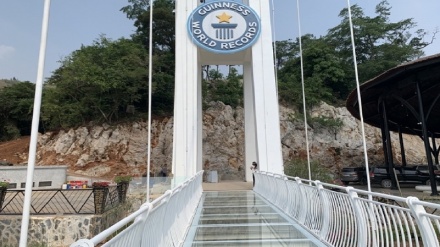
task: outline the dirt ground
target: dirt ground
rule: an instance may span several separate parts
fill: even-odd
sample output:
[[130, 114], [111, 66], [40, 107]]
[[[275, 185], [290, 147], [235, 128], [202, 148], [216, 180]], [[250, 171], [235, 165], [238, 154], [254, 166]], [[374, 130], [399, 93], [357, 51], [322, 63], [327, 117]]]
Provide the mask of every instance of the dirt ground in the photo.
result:
[[30, 138], [29, 136], [27, 137], [20, 137], [19, 139], [11, 141], [5, 142], [0, 142], [0, 161], [6, 161], [15, 164], [20, 164], [27, 163], [27, 155], [29, 151], [29, 146]]
[[[71, 157], [65, 157], [62, 162], [69, 166], [68, 171], [68, 175], [93, 177], [93, 170], [102, 167], [109, 168], [109, 172], [104, 175], [96, 176], [97, 177], [107, 179], [113, 179], [117, 175], [126, 175], [141, 176], [141, 174], [130, 174], [130, 171], [125, 164], [115, 160], [108, 160], [104, 163], [98, 162], [93, 162], [88, 164], [83, 167], [76, 167], [75, 164], [78, 160]], [[12, 141], [0, 142], [0, 161], [11, 163], [15, 165], [26, 164], [28, 161], [28, 156], [30, 139], [29, 135]], [[55, 165], [59, 164], [55, 153], [46, 153], [44, 156], [43, 162], [48, 165]]]

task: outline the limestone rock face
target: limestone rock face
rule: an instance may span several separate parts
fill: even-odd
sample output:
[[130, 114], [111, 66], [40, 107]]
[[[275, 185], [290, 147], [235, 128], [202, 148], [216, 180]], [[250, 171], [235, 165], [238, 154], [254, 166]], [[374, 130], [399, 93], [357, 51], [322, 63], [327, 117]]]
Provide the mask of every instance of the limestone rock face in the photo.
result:
[[209, 108], [205, 112], [203, 119], [203, 144], [204, 170], [217, 170], [219, 175], [219, 180], [244, 180], [244, 171], [245, 167], [244, 160], [244, 121], [243, 108], [232, 109], [229, 105], [225, 105], [221, 102], [211, 103]]
[[[129, 124], [110, 126], [106, 124], [100, 126], [84, 127], [40, 135], [37, 158], [40, 165], [63, 164], [70, 165], [72, 171], [87, 175], [112, 177], [120, 173], [129, 174], [139, 176], [146, 171], [148, 143], [146, 122], [134, 122]], [[205, 170], [218, 170], [219, 180], [244, 180], [245, 169], [251, 164], [244, 164], [244, 110], [240, 107], [234, 109], [220, 102], [212, 102], [203, 115], [203, 166]], [[320, 128], [316, 126], [307, 125], [310, 157], [314, 160], [336, 172], [345, 166], [360, 166], [364, 164], [363, 143], [360, 122], [351, 116], [345, 107], [335, 108], [324, 103], [310, 112], [312, 117], [324, 116], [331, 119], [340, 119], [343, 123], [340, 128]], [[293, 110], [280, 106], [280, 117], [281, 143], [284, 163], [296, 158], [307, 158], [304, 120]], [[172, 162], [173, 119], [169, 118], [157, 119], [152, 122], [151, 143], [151, 161], [152, 171], [157, 174], [163, 166], [171, 169]], [[366, 144], [369, 164], [375, 165], [384, 163], [381, 133], [379, 129], [365, 125]], [[419, 137], [403, 135], [408, 164], [418, 164], [426, 161], [423, 145]], [[397, 134], [392, 132], [393, 157], [396, 164], [401, 163], [400, 147]]]

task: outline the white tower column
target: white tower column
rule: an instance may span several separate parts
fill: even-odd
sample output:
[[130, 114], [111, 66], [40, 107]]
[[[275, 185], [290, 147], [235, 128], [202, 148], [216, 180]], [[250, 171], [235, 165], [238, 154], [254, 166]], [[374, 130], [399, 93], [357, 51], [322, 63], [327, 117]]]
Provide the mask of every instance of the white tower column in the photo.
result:
[[249, 6], [259, 14], [261, 19], [261, 35], [259, 40], [252, 46], [252, 60], [253, 80], [254, 98], [256, 115], [256, 128], [257, 132], [256, 136], [258, 160], [259, 169], [276, 173], [283, 174], [283, 165], [281, 149], [279, 115], [279, 109], [275, 76], [273, 55], [272, 38], [269, 1], [257, 0], [249, 0]]
[[202, 160], [202, 106], [201, 69], [202, 65], [221, 65], [240, 64], [244, 65], [244, 97], [245, 119], [245, 154], [246, 180], [251, 182], [252, 178], [249, 167], [253, 161], [258, 162], [258, 169], [283, 174], [283, 165], [281, 152], [280, 131], [277, 93], [274, 68], [269, 0], [244, 0], [242, 4], [238, 2], [224, 1], [207, 2], [198, 8], [200, 0], [187, 0], [185, 1], [176, 1], [176, 59], [174, 121], [173, 164], [173, 173], [176, 178], [185, 178], [193, 175], [203, 167]]
[[252, 181], [252, 173], [250, 167], [253, 161], [258, 162], [257, 148], [256, 135], [256, 121], [254, 99], [253, 79], [252, 66], [250, 62], [246, 62], [243, 67], [244, 91], [244, 104], [245, 144], [245, 155], [246, 181]]
[[176, 1], [175, 5], [176, 25], [176, 58], [175, 81], [174, 125], [173, 156], [172, 170], [176, 180], [182, 180], [196, 173], [197, 162], [200, 162], [198, 153], [200, 153], [198, 146], [201, 141], [201, 137], [198, 130], [201, 124], [197, 120], [199, 114], [202, 114], [197, 110], [201, 108], [201, 96], [199, 88], [200, 81], [199, 70], [197, 55], [197, 47], [191, 40], [188, 34], [186, 26], [187, 20], [192, 10], [196, 8], [198, 1], [194, 0], [188, 1]]

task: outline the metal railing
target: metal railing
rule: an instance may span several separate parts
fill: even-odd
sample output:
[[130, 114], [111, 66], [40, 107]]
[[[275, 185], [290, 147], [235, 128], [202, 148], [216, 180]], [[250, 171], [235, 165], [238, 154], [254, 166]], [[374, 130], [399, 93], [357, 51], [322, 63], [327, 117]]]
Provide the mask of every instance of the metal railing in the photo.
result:
[[264, 172], [254, 174], [256, 180], [254, 191], [262, 196], [282, 210], [319, 239], [330, 246], [346, 247], [355, 246], [420, 246], [439, 247], [440, 233], [440, 205], [422, 201], [414, 197], [406, 198], [356, 189], [352, 187], [345, 187], [281, 175]]
[[[93, 189], [74, 189], [64, 190], [58, 189], [36, 190], [32, 190], [32, 199], [30, 208], [31, 210], [30, 214], [34, 215], [59, 214], [95, 214], [95, 211], [98, 205], [95, 205], [95, 202]], [[22, 213], [25, 194], [25, 190], [7, 190], [3, 204], [0, 209], [0, 214], [7, 215], [21, 215]], [[104, 203], [104, 212], [119, 205], [118, 192], [116, 186], [109, 186]]]
[[[110, 246], [132, 247], [143, 246], [179, 246], [183, 243], [186, 232], [189, 228], [192, 219], [203, 192], [202, 185], [203, 171], [200, 171], [192, 178], [186, 181], [182, 184], [171, 190], [166, 191], [165, 194], [150, 203], [143, 204], [140, 209], [91, 239], [85, 239], [79, 240], [71, 245], [71, 247], [94, 247], [112, 236], [115, 236], [101, 246]], [[121, 233], [116, 233], [122, 229]]]

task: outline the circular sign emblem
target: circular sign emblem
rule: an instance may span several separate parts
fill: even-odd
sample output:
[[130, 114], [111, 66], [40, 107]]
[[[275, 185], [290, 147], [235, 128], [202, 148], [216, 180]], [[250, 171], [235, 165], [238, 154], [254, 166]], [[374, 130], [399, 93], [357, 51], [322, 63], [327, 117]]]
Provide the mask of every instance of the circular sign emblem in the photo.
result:
[[250, 47], [259, 38], [261, 26], [260, 20], [256, 13], [250, 7], [237, 2], [227, 1], [214, 1], [199, 6], [190, 14], [188, 21], [188, 31], [193, 40], [198, 46], [215, 53], [233, 53], [241, 51]]

